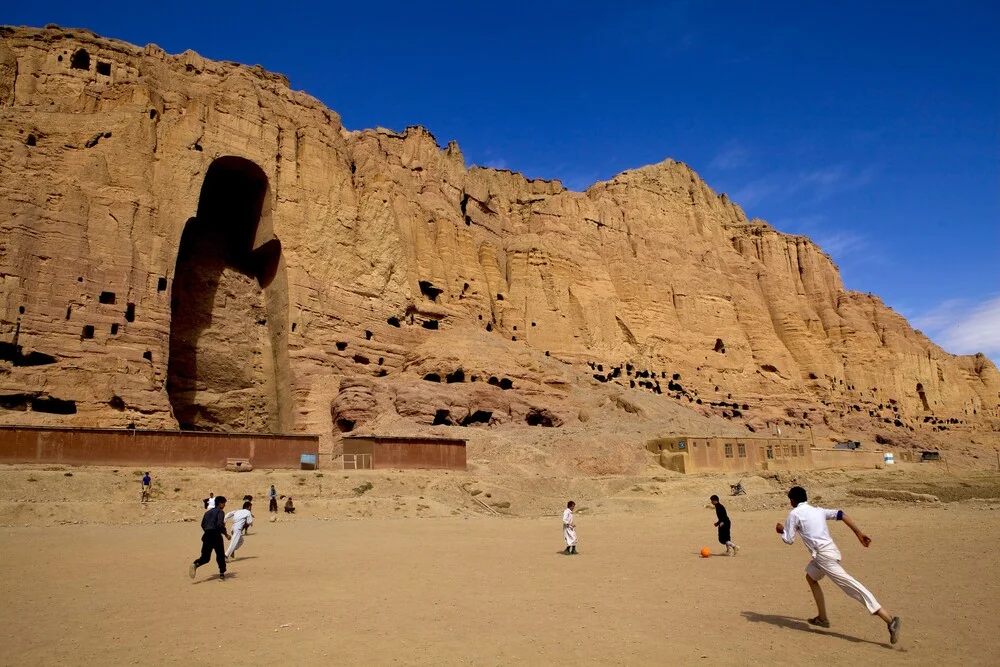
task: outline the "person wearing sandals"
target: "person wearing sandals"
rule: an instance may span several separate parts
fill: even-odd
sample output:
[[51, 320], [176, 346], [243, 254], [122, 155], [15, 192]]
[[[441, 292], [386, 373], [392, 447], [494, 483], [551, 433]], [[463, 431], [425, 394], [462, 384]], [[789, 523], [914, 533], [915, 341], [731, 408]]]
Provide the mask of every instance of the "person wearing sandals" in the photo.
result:
[[842, 510], [832, 510], [811, 506], [807, 501], [808, 497], [805, 488], [797, 486], [789, 489], [788, 496], [792, 509], [785, 524], [777, 523], [776, 530], [786, 544], [793, 544], [797, 534], [801, 536], [803, 542], [813, 556], [806, 568], [806, 578], [817, 605], [818, 615], [808, 620], [810, 624], [829, 629], [830, 623], [827, 617], [824, 594], [818, 582], [826, 575], [849, 596], [864, 604], [872, 615], [876, 615], [886, 623], [890, 636], [890, 644], [897, 644], [900, 631], [900, 618], [889, 614], [880, 604], [871, 592], [845, 571], [841, 564], [841, 553], [832, 539], [827, 524], [828, 519], [842, 521], [852, 530], [864, 547], [868, 547], [871, 541]]

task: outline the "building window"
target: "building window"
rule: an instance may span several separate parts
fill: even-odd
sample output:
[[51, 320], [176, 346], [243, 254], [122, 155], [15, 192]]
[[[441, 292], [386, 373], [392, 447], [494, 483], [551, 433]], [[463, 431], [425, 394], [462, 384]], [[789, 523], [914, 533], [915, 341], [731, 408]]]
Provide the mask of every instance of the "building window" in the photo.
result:
[[790, 453], [792, 457], [796, 457], [797, 455], [797, 450], [796, 446], [792, 445], [790, 449]]
[[738, 456], [741, 458], [746, 458], [746, 452], [745, 445], [743, 444], [738, 444]]
[[804, 456], [804, 447], [803, 445], [799, 445], [798, 448], [799, 454], [800, 456]]
[[733, 458], [733, 451], [732, 444], [726, 442], [724, 446], [725, 450], [725, 457], [728, 458]]
[[774, 453], [773, 448], [772, 446], [768, 446], [766, 450], [766, 458], [770, 460], [770, 459], [774, 459]]
[[785, 458], [789, 457], [789, 447], [787, 446], [783, 446], [782, 450], [782, 454]]

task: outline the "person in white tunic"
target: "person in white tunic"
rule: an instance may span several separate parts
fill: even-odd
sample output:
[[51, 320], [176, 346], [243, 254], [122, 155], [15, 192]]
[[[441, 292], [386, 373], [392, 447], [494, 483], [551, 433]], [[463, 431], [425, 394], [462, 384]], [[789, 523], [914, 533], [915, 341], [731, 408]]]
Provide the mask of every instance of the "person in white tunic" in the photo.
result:
[[244, 532], [253, 523], [252, 508], [252, 503], [248, 501], [243, 503], [243, 508], [226, 514], [225, 521], [232, 520], [232, 537], [225, 555], [227, 560], [231, 560], [235, 552], [242, 544], [244, 540]]
[[881, 605], [870, 591], [845, 571], [841, 564], [841, 554], [828, 531], [827, 520], [840, 520], [852, 530], [864, 547], [868, 547], [872, 542], [842, 510], [832, 510], [811, 506], [807, 501], [808, 497], [805, 488], [797, 486], [789, 490], [788, 497], [793, 508], [784, 525], [778, 522], [776, 530], [786, 544], [793, 545], [796, 535], [800, 535], [812, 558], [806, 569], [806, 578], [817, 604], [818, 615], [808, 620], [810, 624], [826, 628], [831, 627], [827, 616], [824, 594], [818, 582], [826, 575], [849, 596], [864, 604], [872, 615], [876, 615], [886, 623], [889, 631], [891, 644], [897, 644], [900, 630], [900, 619], [889, 614]]
[[577, 554], [576, 546], [577, 544], [577, 538], [575, 530], [574, 514], [575, 502], [571, 500], [567, 504], [567, 506], [563, 513], [563, 533], [567, 546], [563, 553], [567, 555], [573, 555]]

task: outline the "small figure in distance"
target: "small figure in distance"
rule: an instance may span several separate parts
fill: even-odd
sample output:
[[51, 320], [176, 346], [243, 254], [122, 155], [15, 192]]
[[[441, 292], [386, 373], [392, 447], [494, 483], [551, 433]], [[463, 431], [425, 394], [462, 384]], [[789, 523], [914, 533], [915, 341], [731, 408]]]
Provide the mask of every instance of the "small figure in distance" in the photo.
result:
[[206, 509], [207, 510], [215, 508], [216, 501], [214, 493], [210, 492], [208, 498], [204, 499], [203, 502]]
[[220, 574], [220, 580], [225, 580], [226, 564], [226, 557], [224, 547], [223, 536], [229, 540], [230, 534], [226, 531], [225, 522], [225, 510], [226, 499], [222, 495], [217, 498], [212, 497], [214, 507], [205, 512], [201, 525], [203, 530], [201, 554], [199, 558], [192, 562], [189, 568], [189, 575], [192, 580], [195, 576], [197, 568], [209, 562], [212, 553], [214, 550]]
[[824, 594], [818, 582], [826, 575], [849, 596], [864, 604], [872, 615], [876, 615], [886, 623], [892, 645], [897, 643], [900, 630], [900, 618], [891, 615], [883, 608], [870, 591], [846, 572], [841, 564], [841, 554], [829, 533], [827, 520], [843, 521], [854, 533], [862, 545], [867, 548], [872, 542], [842, 510], [832, 510], [811, 506], [807, 501], [807, 493], [804, 488], [797, 486], [789, 489], [788, 496], [792, 509], [785, 524], [776, 523], [776, 530], [786, 544], [792, 544], [797, 534], [801, 535], [803, 542], [810, 552], [812, 559], [806, 568], [806, 578], [817, 605], [818, 615], [808, 620], [810, 624], [825, 628], [831, 627], [826, 611]]
[[277, 493], [274, 485], [272, 483], [268, 492], [269, 504], [269, 512], [278, 512]]
[[712, 495], [709, 500], [715, 508], [717, 519], [714, 525], [718, 530], [718, 541], [726, 547], [726, 556], [730, 555], [735, 556], [739, 550], [739, 546], [735, 545], [731, 540], [731, 523], [725, 506], [720, 503], [718, 495]]
[[284, 512], [291, 514], [295, 512], [295, 508], [293, 504], [292, 498], [293, 497], [289, 496], [286, 501], [284, 505]]
[[563, 534], [567, 545], [563, 553], [566, 555], [577, 555], [577, 536], [575, 530], [575, 526], [574, 511], [576, 506], [575, 502], [571, 500], [567, 504], [566, 508], [563, 513]]
[[148, 502], [150, 498], [151, 484], [151, 478], [150, 474], [147, 470], [142, 478], [141, 489], [141, 493], [140, 502], [143, 503]]

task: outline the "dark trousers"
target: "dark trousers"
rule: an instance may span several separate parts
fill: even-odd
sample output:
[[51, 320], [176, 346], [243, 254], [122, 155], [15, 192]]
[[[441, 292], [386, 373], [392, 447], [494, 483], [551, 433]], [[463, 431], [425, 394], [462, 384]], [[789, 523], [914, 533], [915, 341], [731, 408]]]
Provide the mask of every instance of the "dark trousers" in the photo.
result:
[[211, 560], [211, 556], [213, 549], [215, 551], [216, 559], [219, 569], [221, 575], [226, 572], [226, 563], [223, 536], [220, 532], [213, 531], [204, 533], [202, 539], [202, 548], [200, 557], [194, 562], [198, 567], [206, 564]]
[[276, 498], [271, 498], [269, 502], [269, 511], [272, 512], [277, 512], [278, 510], [278, 506]]

